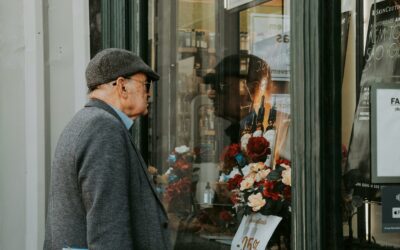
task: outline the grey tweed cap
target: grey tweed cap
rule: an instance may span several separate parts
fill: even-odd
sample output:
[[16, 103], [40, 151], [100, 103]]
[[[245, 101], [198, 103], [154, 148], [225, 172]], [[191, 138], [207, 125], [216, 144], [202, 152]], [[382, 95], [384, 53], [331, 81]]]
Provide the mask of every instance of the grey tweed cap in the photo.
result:
[[88, 88], [94, 87], [101, 84], [107, 83], [116, 79], [121, 76], [125, 77], [130, 76], [137, 73], [143, 73], [147, 76], [148, 80], [156, 81], [161, 77], [155, 72], [139, 57], [130, 51], [124, 49], [114, 48], [109, 48], [101, 51], [93, 57], [86, 67], [86, 80]]

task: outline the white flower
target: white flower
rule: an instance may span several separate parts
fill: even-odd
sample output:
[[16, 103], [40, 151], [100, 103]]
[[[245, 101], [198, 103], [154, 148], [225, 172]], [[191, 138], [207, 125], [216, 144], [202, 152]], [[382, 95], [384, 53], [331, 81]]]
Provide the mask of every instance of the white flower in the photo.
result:
[[253, 163], [249, 164], [250, 166], [250, 170], [253, 172], [257, 172], [264, 169], [265, 167], [264, 163], [263, 162], [259, 162], [257, 163]]
[[167, 175], [171, 174], [171, 173], [173, 169], [172, 167], [169, 167], [167, 171], [166, 170], [165, 175]]
[[254, 177], [252, 176], [247, 176], [240, 184], [240, 190], [242, 191], [250, 188], [253, 187], [254, 181]]
[[248, 206], [252, 207], [252, 209], [255, 213], [256, 212], [262, 208], [266, 203], [265, 198], [264, 200], [261, 194], [262, 193], [256, 193], [258, 194], [253, 194], [248, 197]]
[[[287, 169], [282, 171], [282, 183], [284, 183], [286, 185], [291, 186], [291, 169], [288, 165], [288, 167], [284, 167]], [[283, 165], [282, 163], [281, 166]]]
[[253, 133], [253, 137], [261, 137], [262, 135], [262, 131], [261, 130], [257, 130]]
[[264, 169], [266, 170], [262, 170], [257, 173], [255, 178], [256, 180], [256, 182], [258, 182], [265, 179], [267, 177], [271, 170], [269, 169]]
[[246, 151], [247, 149], [248, 140], [251, 138], [251, 134], [247, 134], [249, 133], [245, 134], [241, 137], [241, 147], [242, 151]]
[[189, 147], [185, 146], [187, 145], [181, 145], [183, 146], [175, 147], [175, 152], [181, 154], [183, 154], [189, 152]]

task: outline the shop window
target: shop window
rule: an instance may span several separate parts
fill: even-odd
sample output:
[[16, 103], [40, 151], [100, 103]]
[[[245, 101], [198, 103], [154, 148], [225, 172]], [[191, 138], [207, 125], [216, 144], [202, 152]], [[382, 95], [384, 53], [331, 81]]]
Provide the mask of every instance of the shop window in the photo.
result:
[[362, 1], [342, 1], [342, 55], [343, 61], [342, 121], [343, 165], [343, 229], [346, 248], [358, 249], [400, 249], [400, 220], [397, 216], [397, 210], [400, 206], [400, 199], [396, 198], [400, 191], [400, 173], [398, 166], [398, 153], [394, 144], [400, 139], [398, 114], [396, 101], [399, 96], [400, 70], [399, 50], [400, 42], [400, 2], [393, 0], [376, 1], [370, 0]]
[[[154, 90], [151, 126], [151, 162], [156, 167], [151, 169], [159, 191], [169, 214], [174, 249], [234, 249], [256, 249], [263, 244], [268, 244], [268, 248], [278, 247], [282, 249], [290, 249], [291, 216], [290, 119], [290, 62], [289, 46], [290, 42], [289, 1], [280, 0], [266, 1], [235, 1], [179, 0], [180, 1], [150, 1], [149, 6], [155, 5], [155, 13], [150, 7], [151, 40], [152, 56], [161, 78]], [[243, 218], [255, 218], [249, 221], [246, 228], [239, 228]], [[272, 217], [261, 217], [257, 215], [268, 215]]]

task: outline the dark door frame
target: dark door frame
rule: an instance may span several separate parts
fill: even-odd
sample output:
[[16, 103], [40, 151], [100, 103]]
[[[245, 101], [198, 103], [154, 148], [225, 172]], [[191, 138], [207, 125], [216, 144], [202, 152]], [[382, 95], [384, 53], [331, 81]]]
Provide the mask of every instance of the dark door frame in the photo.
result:
[[311, 0], [297, 0], [291, 2], [291, 83], [292, 135], [292, 166], [293, 182], [292, 194], [293, 198], [292, 209], [292, 245], [294, 249], [343, 249], [341, 206], [341, 104], [340, 20], [341, 1]]

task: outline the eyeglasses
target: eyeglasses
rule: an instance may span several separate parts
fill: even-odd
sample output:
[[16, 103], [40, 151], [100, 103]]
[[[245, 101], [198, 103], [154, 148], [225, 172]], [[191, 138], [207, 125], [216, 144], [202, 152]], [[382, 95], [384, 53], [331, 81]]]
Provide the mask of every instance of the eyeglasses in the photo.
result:
[[[144, 85], [146, 89], [146, 92], [149, 93], [151, 87], [151, 83], [153, 82], [149, 81], [141, 81], [137, 79], [131, 78], [124, 78], [126, 79], [136, 81]], [[115, 86], [117, 82], [115, 81], [113, 81], [108, 84], [113, 84], [111, 85]]]
[[128, 78], [128, 79], [136, 81], [144, 85], [146, 89], [146, 92], [149, 93], [151, 86], [151, 81], [141, 81], [137, 79], [132, 78]]

